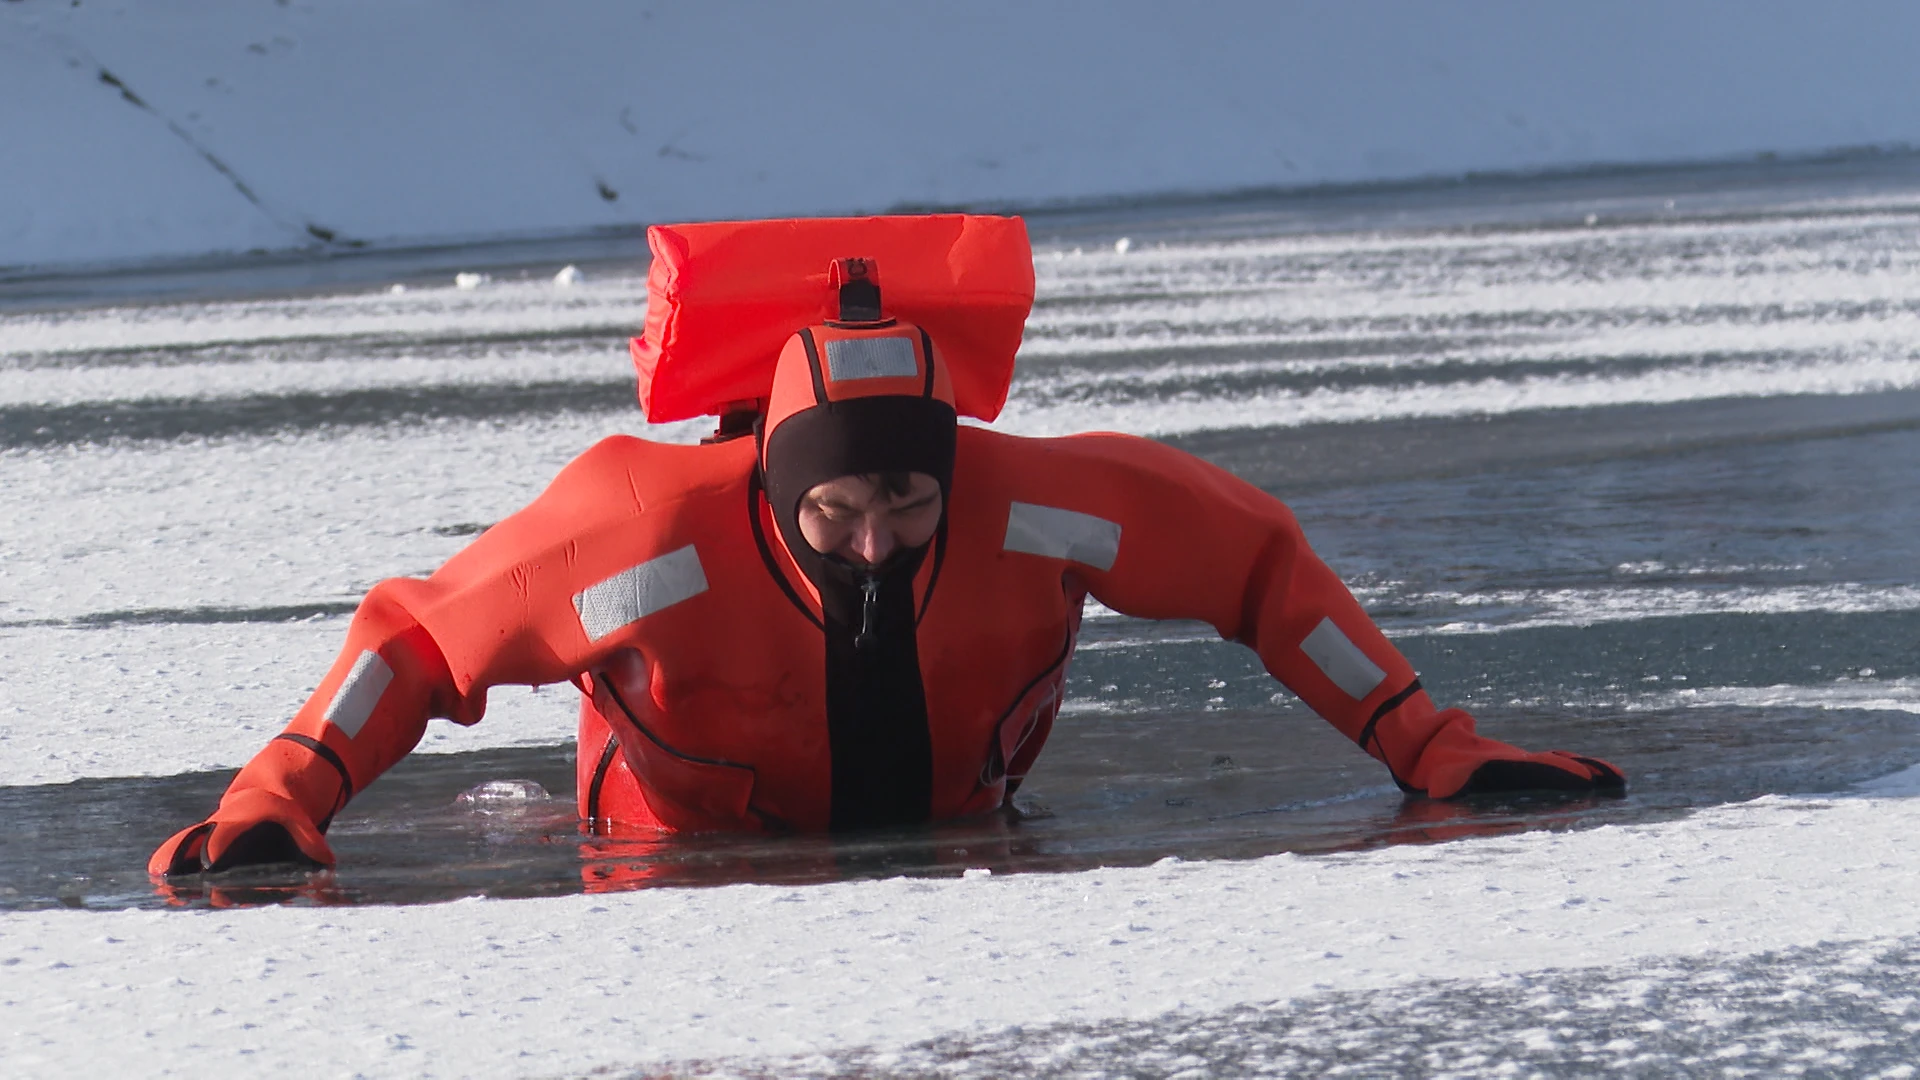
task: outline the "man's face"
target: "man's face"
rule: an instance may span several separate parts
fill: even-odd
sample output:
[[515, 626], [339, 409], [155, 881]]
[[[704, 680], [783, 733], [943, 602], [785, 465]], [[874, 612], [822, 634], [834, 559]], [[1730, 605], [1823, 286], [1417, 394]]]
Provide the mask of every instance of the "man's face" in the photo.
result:
[[929, 474], [910, 472], [907, 492], [894, 496], [867, 478], [847, 475], [812, 487], [800, 500], [797, 523], [804, 539], [818, 553], [839, 557], [857, 566], [878, 566], [898, 550], [916, 548], [930, 541], [938, 526], [942, 511], [942, 496], [937, 481]]

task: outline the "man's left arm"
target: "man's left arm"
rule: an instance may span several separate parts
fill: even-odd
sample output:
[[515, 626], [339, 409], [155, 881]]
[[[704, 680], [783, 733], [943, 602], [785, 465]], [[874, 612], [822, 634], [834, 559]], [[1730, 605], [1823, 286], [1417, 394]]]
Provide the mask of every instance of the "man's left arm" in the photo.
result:
[[1326, 720], [1386, 766], [1402, 789], [1439, 798], [1484, 792], [1546, 789], [1585, 790], [1623, 787], [1620, 770], [1598, 759], [1557, 751], [1533, 753], [1479, 735], [1468, 712], [1437, 707], [1404, 656], [1393, 646], [1331, 569], [1313, 552], [1292, 514], [1280, 501], [1209, 463], [1167, 446], [1127, 436], [1096, 435], [1057, 440], [1077, 461], [1061, 472], [1080, 475], [1078, 502], [1118, 527], [1117, 545], [1110, 565], [1084, 574], [1094, 598], [1123, 613], [1140, 617], [1201, 619], [1257, 652], [1268, 670]]

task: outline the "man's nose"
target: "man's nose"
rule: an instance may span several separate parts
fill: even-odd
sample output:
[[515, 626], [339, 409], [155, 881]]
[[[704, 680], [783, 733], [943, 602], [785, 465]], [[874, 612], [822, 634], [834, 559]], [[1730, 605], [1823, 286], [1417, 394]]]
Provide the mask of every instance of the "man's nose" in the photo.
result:
[[891, 530], [869, 519], [862, 519], [855, 527], [851, 540], [853, 553], [868, 565], [877, 565], [886, 559], [895, 544], [895, 539]]

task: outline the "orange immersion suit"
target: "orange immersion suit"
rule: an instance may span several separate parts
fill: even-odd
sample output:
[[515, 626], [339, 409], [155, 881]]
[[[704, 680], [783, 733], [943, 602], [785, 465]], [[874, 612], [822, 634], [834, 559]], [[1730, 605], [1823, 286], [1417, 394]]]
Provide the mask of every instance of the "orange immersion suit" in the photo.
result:
[[[1436, 708], [1408, 664], [1306, 542], [1290, 511], [1274, 497], [1191, 455], [1145, 439], [1109, 433], [1031, 439], [952, 423], [953, 393], [938, 343], [913, 324], [884, 319], [831, 320], [788, 339], [757, 436], [691, 447], [609, 437], [570, 463], [535, 502], [484, 533], [427, 579], [382, 581], [361, 603], [338, 660], [283, 734], [242, 770], [214, 817], [165, 843], [150, 864], [156, 874], [188, 872], [282, 854], [331, 863], [324, 827], [347, 800], [416, 746], [430, 717], [479, 722], [490, 686], [571, 682], [583, 689], [578, 763], [581, 816], [667, 830], [816, 829], [970, 816], [1000, 808], [1033, 764], [1054, 723], [1086, 598], [1137, 618], [1202, 620], [1258, 653], [1266, 669], [1412, 791], [1443, 797], [1478, 788], [1615, 786], [1620, 773], [1596, 759], [1529, 753], [1476, 735], [1467, 713]], [[891, 447], [908, 425], [947, 428], [925, 460], [882, 462], [941, 475], [946, 515], [936, 538], [889, 573], [834, 584], [818, 553], [796, 548], [775, 451], [835, 416], [851, 416]], [[879, 460], [858, 446], [821, 459], [822, 470]]]

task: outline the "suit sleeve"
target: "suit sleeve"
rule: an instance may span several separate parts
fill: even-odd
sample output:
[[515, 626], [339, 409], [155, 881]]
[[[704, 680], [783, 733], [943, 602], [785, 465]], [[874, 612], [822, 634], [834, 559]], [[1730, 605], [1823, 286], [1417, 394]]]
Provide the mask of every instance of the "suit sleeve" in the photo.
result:
[[1472, 719], [1459, 710], [1439, 710], [1421, 686], [1409, 662], [1386, 638], [1335, 573], [1313, 552], [1292, 513], [1280, 501], [1215, 466], [1173, 448], [1129, 436], [1097, 435], [1054, 440], [1067, 459], [1055, 473], [1083, 478], [1060, 496], [1116, 528], [1110, 565], [1089, 567], [1084, 574], [1092, 596], [1119, 612], [1139, 617], [1199, 619], [1256, 651], [1267, 670], [1333, 726], [1385, 765], [1402, 788], [1419, 789], [1421, 754], [1438, 732], [1452, 725], [1472, 729]]
[[504, 684], [540, 685], [572, 679], [592, 662], [594, 654], [572, 602], [581, 585], [581, 549], [640, 513], [623, 456], [609, 439], [572, 462], [534, 503], [489, 529], [428, 578], [383, 580], [366, 594], [356, 612], [337, 660], [286, 729], [244, 768], [230, 791], [255, 783], [273, 783], [285, 789], [323, 827], [349, 798], [415, 748], [432, 717], [473, 725], [484, 716], [488, 688]]

